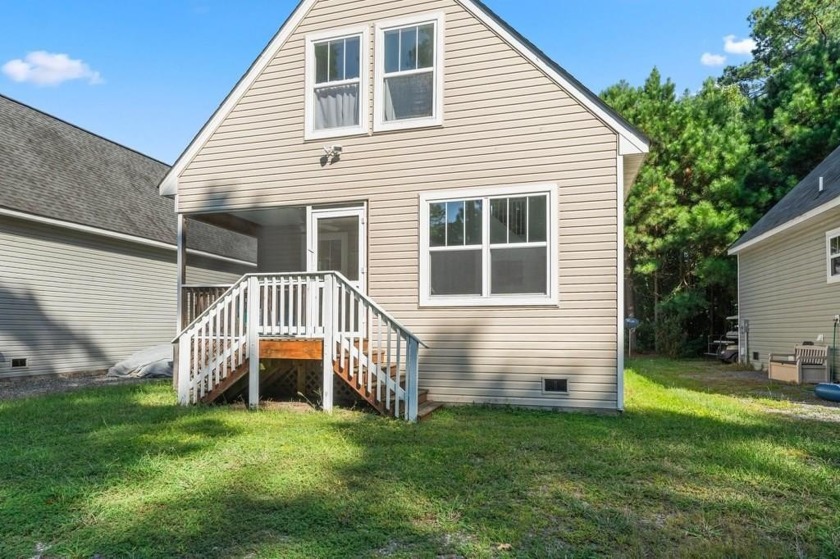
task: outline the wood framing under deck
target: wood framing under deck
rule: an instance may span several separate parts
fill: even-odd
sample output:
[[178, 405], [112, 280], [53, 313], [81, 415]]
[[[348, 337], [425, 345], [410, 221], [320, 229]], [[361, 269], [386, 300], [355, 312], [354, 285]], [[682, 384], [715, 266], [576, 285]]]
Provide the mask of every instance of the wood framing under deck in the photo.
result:
[[322, 360], [323, 356], [323, 339], [261, 339], [259, 343], [259, 355], [261, 359], [280, 359], [303, 360]]

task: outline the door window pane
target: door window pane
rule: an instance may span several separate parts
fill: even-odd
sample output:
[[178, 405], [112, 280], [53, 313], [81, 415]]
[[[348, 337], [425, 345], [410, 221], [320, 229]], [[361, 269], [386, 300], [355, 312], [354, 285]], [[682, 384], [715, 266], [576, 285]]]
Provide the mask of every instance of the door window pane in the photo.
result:
[[337, 271], [341, 273], [351, 281], [359, 281], [359, 219], [355, 216], [347, 217], [325, 218], [317, 218], [318, 252], [317, 259], [318, 263], [318, 271]]
[[543, 247], [527, 248], [503, 248], [491, 250], [491, 294], [547, 294], [547, 249]]
[[431, 253], [430, 263], [431, 271], [430, 286], [432, 295], [482, 295], [482, 250], [472, 250], [436, 251]]

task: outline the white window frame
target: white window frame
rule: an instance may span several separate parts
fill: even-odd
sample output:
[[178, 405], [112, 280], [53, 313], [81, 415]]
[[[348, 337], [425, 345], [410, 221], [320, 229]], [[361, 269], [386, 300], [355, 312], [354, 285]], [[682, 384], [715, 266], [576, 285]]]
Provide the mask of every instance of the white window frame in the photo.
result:
[[[374, 84], [374, 132], [411, 129], [443, 125], [444, 119], [443, 108], [444, 86], [444, 51], [445, 17], [443, 12], [432, 13], [379, 22], [375, 26], [375, 61]], [[384, 66], [385, 62], [384, 37], [386, 31], [431, 23], [435, 23], [434, 89], [433, 112], [432, 117], [425, 117], [392, 121], [384, 121], [384, 83], [385, 75]]]
[[[840, 237], [840, 227], [826, 232], [826, 254], [826, 261], [827, 283], [835, 283], [840, 282], [840, 275], [832, 275], [832, 267], [831, 263], [832, 259], [831, 252], [831, 242], [832, 238]], [[840, 259], [840, 255], [834, 257]]]
[[[420, 193], [419, 198], [420, 209], [419, 306], [438, 307], [487, 306], [558, 306], [558, 189], [556, 184], [544, 184], [538, 184], [472, 188], [457, 190], [448, 190]], [[522, 294], [503, 294], [491, 295], [490, 290], [490, 203], [486, 202], [482, 204], [482, 295], [431, 295], [431, 283], [430, 278], [431, 264], [429, 236], [430, 204], [451, 201], [483, 199], [498, 197], [547, 195], [548, 215], [546, 242], [547, 248], [547, 295]]]
[[[305, 38], [305, 129], [304, 136], [305, 140], [311, 140], [368, 134], [369, 130], [369, 61], [370, 33], [369, 26], [361, 26], [308, 34]], [[355, 126], [321, 130], [315, 130], [314, 119], [315, 95], [314, 97], [316, 67], [315, 50], [315, 44], [331, 40], [350, 38], [360, 36], [359, 98], [360, 110], [359, 125]], [[336, 82], [337, 85], [348, 82]]]

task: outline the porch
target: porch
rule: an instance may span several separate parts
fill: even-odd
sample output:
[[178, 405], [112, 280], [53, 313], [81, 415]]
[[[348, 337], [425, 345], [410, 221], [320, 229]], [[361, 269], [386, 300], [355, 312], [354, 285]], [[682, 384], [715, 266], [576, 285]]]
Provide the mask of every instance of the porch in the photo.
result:
[[[335, 397], [335, 377], [380, 413], [413, 421], [433, 407], [418, 388], [418, 356], [422, 342], [366, 294], [366, 231], [364, 205], [335, 208], [283, 208], [189, 217], [252, 235], [258, 242], [257, 272], [245, 275], [231, 285], [204, 285], [187, 282], [185, 264], [180, 264], [176, 386], [181, 404], [218, 401], [240, 392], [253, 408], [261, 399], [261, 388], [274, 381], [295, 362], [304, 362], [311, 378], [312, 367], [320, 368], [320, 401], [322, 409], [331, 411]], [[179, 225], [179, 259], [186, 259], [186, 223], [182, 215]], [[285, 363], [284, 367], [266, 363], [266, 359]]]

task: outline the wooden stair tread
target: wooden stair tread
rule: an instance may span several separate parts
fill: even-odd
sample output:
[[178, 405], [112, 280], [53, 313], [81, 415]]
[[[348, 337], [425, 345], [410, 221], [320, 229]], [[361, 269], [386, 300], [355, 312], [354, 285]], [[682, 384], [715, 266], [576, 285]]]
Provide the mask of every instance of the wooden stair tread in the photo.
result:
[[439, 408], [443, 407], [444, 403], [426, 400], [418, 406], [418, 422], [426, 418]]
[[249, 363], [247, 359], [245, 362], [236, 369], [229, 372], [228, 376], [217, 385], [209, 392], [204, 395], [200, 400], [204, 403], [211, 403], [220, 397], [239, 380], [249, 373]]

